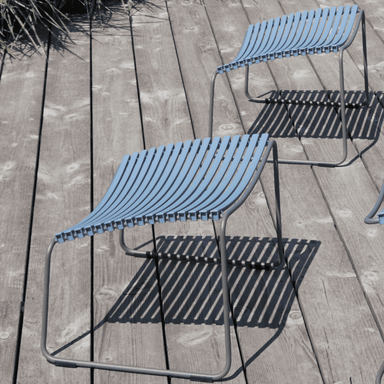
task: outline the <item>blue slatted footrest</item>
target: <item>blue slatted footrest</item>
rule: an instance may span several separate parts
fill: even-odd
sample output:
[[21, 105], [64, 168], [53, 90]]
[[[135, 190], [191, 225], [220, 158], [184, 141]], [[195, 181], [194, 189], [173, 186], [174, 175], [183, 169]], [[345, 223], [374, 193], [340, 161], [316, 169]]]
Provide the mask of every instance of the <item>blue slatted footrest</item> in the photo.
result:
[[218, 220], [224, 211], [230, 207], [243, 193], [256, 170], [268, 143], [268, 134], [256, 135], [218, 137], [202, 139], [153, 148], [124, 157], [107, 192], [94, 211], [86, 218], [76, 225], [55, 235], [56, 240], [60, 243], [65, 241], [123, 228], [138, 225], [191, 220]]
[[301, 12], [280, 17], [252, 25], [250, 25], [241, 48], [235, 59], [231, 63], [216, 67], [219, 73], [228, 72], [237, 68], [278, 58], [318, 53], [323, 53], [336, 52], [345, 44], [346, 44], [351, 33], [359, 10], [357, 5], [348, 6], [325, 8]]

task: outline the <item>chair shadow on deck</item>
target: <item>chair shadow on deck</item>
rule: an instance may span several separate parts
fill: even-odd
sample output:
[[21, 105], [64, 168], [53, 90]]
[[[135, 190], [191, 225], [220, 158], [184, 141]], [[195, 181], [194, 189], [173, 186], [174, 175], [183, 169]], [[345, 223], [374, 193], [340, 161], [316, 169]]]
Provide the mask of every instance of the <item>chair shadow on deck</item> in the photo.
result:
[[[251, 134], [258, 133], [267, 133], [273, 138], [295, 137], [304, 138], [337, 139], [342, 139], [341, 122], [339, 107], [312, 106], [302, 105], [265, 104], [247, 133]], [[370, 100], [369, 107], [365, 106], [360, 108], [346, 108], [346, 123], [349, 136], [352, 140], [359, 139], [367, 140], [367, 145], [362, 151], [360, 147], [360, 155], [369, 150], [377, 142], [384, 119], [384, 109], [379, 101], [380, 97], [384, 101], [382, 94], [370, 92]], [[326, 91], [287, 91], [272, 91], [260, 97], [277, 98], [317, 102], [330, 100], [340, 102], [340, 91], [329, 91], [329, 98]], [[362, 103], [365, 99], [365, 91], [346, 91], [345, 96], [346, 103]], [[356, 158], [350, 161], [347, 165], [353, 162]]]
[[[95, 324], [93, 332], [111, 323], [161, 323], [163, 310], [165, 324], [188, 324], [223, 325], [223, 315], [220, 265], [211, 263], [191, 262], [172, 260], [159, 260], [158, 264], [161, 292], [161, 301], [159, 295], [159, 287], [157, 267], [153, 259], [145, 259], [139, 270], [99, 323]], [[283, 239], [286, 259], [290, 265], [289, 273], [285, 262], [276, 269], [263, 271], [236, 266], [229, 266], [228, 274], [233, 323], [236, 327], [261, 328], [269, 328], [275, 330], [274, 335], [245, 362], [245, 367], [252, 363], [283, 331], [298, 289], [321, 244], [321, 241], [304, 239]], [[277, 242], [276, 238], [240, 237], [227, 237], [227, 247], [228, 259], [234, 258], [242, 260], [262, 261], [267, 262], [278, 257]], [[158, 252], [197, 255], [204, 254], [208, 259], [219, 257], [216, 239], [209, 236], [170, 236], [156, 238]], [[86, 332], [57, 350], [52, 355], [56, 355], [90, 334]], [[95, 301], [102, 300], [104, 304], [102, 290], [94, 293]], [[231, 379], [243, 370], [240, 366], [233, 375], [226, 380]], [[294, 278], [294, 283], [290, 278], [290, 272]]]

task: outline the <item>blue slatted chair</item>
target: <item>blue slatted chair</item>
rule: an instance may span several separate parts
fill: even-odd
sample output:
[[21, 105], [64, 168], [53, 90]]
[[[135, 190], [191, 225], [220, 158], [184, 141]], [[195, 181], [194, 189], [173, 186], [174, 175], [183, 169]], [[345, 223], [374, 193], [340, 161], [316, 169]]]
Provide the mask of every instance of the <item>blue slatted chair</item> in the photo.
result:
[[[384, 224], [384, 209], [382, 210], [378, 213], [378, 211], [381, 205], [384, 200], [384, 181], [382, 187], [382, 188], [376, 203], [371, 211], [364, 220], [366, 224], [378, 224], [376, 223]], [[376, 218], [374, 217], [376, 213], [378, 214]]]
[[[44, 299], [41, 346], [42, 352], [48, 361], [58, 366], [71, 367], [83, 367], [184, 378], [207, 381], [218, 380], [228, 373], [231, 361], [228, 284], [227, 264], [262, 269], [276, 268], [283, 260], [283, 250], [281, 228], [277, 149], [275, 141], [269, 139], [267, 134], [260, 134], [239, 136], [189, 141], [150, 149], [124, 157], [106, 194], [91, 214], [76, 225], [56, 234], [49, 246], [46, 257], [44, 289]], [[56, 244], [116, 230], [120, 230], [120, 244], [127, 254], [142, 257], [152, 257], [201, 262], [215, 262], [221, 264], [223, 295], [226, 359], [224, 371], [216, 375], [137, 367], [58, 358], [49, 353], [46, 348], [48, 318], [50, 261], [53, 249]], [[279, 259], [270, 263], [234, 261], [227, 260], [225, 241], [226, 223], [231, 214], [236, 211], [249, 195], [259, 179], [271, 150], [273, 155], [276, 205], [276, 221]], [[142, 252], [128, 248], [124, 242], [124, 229], [150, 224], [191, 220], [218, 220], [221, 219], [220, 242], [220, 259], [182, 255], [162, 254], [154, 252]]]
[[[369, 104], [365, 18], [363, 10], [354, 5], [319, 9], [301, 12], [280, 17], [249, 26], [244, 41], [238, 54], [232, 62], [217, 67], [212, 77], [211, 83], [209, 121], [209, 135], [212, 136], [213, 122], [214, 91], [216, 76], [234, 70], [245, 67], [245, 93], [251, 102], [266, 103], [294, 104], [303, 105], [341, 107], [343, 146], [343, 154], [341, 160], [336, 162], [314, 161], [302, 161], [279, 159], [279, 163], [337, 166], [343, 163], [347, 156], [347, 133], [345, 113], [345, 108], [357, 108]], [[250, 96], [248, 88], [249, 69], [251, 65], [272, 60], [292, 57], [307, 54], [312, 55], [332, 52], [339, 52], [340, 96], [340, 103], [332, 102], [317, 102], [296, 100], [259, 98]], [[345, 103], [343, 64], [343, 52], [354, 40], [361, 22], [362, 26], [363, 54], [366, 100], [361, 103]]]

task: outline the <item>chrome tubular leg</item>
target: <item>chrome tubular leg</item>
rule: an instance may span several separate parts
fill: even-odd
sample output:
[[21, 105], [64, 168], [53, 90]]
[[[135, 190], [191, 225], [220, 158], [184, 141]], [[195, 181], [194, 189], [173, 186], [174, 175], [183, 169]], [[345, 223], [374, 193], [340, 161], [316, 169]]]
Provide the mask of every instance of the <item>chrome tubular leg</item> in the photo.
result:
[[384, 181], [383, 179], [383, 184], [378, 199], [370, 213], [368, 214], [364, 220], [365, 223], [368, 224], [377, 224], [380, 222], [379, 221], [376, 217], [376, 219], [373, 218], [376, 214], [380, 207], [384, 199]]
[[345, 106], [345, 102], [344, 81], [343, 58], [343, 54], [344, 50], [342, 48], [339, 52], [339, 67], [340, 89], [340, 99], [341, 107], [340, 112], [341, 110], [342, 129], [343, 149], [343, 155], [341, 160], [337, 163], [334, 165], [339, 165], [341, 164], [346, 160], [347, 156], [347, 147], [348, 133], [346, 125]]
[[369, 106], [369, 92], [368, 73], [367, 54], [366, 35], [366, 31], [365, 14], [363, 10], [361, 10], [362, 14], [362, 35], [363, 55], [364, 75], [365, 85], [366, 101], [365, 101], [367, 106]]
[[276, 264], [276, 266], [280, 265], [283, 261], [284, 257], [284, 251], [282, 239], [282, 227], [281, 216], [280, 193], [279, 175], [278, 168], [278, 154], [277, 145], [274, 140], [273, 151], [273, 155], [274, 177], [275, 196], [276, 212], [276, 227], [278, 243], [278, 250], [279, 258]]
[[269, 99], [265, 98], [260, 98], [254, 97], [249, 94], [249, 65], [246, 65], [245, 68], [245, 74], [244, 91], [246, 96], [249, 100], [250, 101], [260, 103], [268, 103], [269, 101]]
[[226, 360], [224, 371], [228, 372], [230, 368], [231, 364], [231, 351], [230, 328], [230, 315], [229, 298], [228, 279], [227, 262], [225, 238], [226, 227], [228, 216], [224, 215], [222, 219], [220, 230], [220, 253], [221, 259], [222, 281], [223, 305], [224, 328], [225, 332], [225, 338]]
[[209, 126], [208, 137], [212, 138], [213, 128], [213, 119], [214, 99], [214, 94], [215, 82], [218, 71], [216, 70], [213, 74], [212, 76], [210, 90], [210, 95], [209, 114]]

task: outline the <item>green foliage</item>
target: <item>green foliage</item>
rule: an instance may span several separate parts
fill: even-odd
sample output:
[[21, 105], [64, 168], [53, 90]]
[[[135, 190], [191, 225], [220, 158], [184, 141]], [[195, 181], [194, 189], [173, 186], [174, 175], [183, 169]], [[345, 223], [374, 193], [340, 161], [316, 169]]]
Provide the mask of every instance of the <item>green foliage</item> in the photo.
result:
[[[56, 31], [60, 35], [65, 37], [68, 33], [68, 29], [67, 25], [70, 20], [67, 15], [69, 13], [87, 13], [91, 18], [94, 13], [100, 14], [102, 7], [108, 9], [100, 0], [0, 0], [0, 57], [4, 50], [12, 56], [12, 50], [21, 40], [25, 40], [37, 50], [44, 45], [39, 36], [41, 28], [52, 31]], [[124, 9], [129, 11], [132, 5], [133, 0], [120, 0]]]

